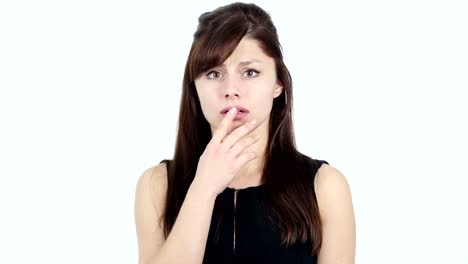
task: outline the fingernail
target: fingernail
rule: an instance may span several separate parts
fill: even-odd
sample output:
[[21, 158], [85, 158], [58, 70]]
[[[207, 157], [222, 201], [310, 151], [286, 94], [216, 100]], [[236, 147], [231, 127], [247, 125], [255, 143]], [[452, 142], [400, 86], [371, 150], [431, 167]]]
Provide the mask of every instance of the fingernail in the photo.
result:
[[234, 107], [229, 110], [230, 113], [234, 113], [237, 112], [237, 109]]

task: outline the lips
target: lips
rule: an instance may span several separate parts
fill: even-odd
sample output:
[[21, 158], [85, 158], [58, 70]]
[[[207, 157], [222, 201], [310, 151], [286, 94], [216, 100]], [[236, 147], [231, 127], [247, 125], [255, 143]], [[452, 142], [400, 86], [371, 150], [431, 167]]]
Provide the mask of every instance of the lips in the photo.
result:
[[219, 112], [222, 114], [223, 114], [227, 113], [230, 109], [234, 107], [237, 108], [239, 114], [240, 113], [249, 113], [249, 110], [243, 107], [238, 105], [233, 105], [235, 106], [229, 106], [224, 108]]

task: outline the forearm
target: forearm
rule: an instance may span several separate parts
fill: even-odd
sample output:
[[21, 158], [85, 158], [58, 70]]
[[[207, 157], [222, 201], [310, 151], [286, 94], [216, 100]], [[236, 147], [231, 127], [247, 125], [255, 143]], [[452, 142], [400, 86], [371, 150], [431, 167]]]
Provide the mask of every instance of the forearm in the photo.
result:
[[202, 263], [206, 245], [216, 195], [211, 195], [202, 189], [193, 184], [189, 188], [186, 196], [174, 225], [169, 235], [160, 250], [157, 256], [150, 260], [147, 264], [173, 264], [180, 263], [187, 264], [194, 263], [198, 264]]

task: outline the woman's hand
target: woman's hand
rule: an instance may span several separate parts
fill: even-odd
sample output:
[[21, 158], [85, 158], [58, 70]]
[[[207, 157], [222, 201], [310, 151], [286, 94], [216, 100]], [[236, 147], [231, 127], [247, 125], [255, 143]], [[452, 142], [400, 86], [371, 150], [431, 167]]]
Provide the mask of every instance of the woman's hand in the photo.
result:
[[233, 119], [236, 115], [238, 109], [232, 108], [223, 118], [218, 129], [213, 134], [212, 138], [201, 156], [199, 160], [195, 177], [193, 182], [200, 188], [216, 196], [223, 191], [229, 184], [242, 167], [250, 161], [258, 157], [258, 154], [254, 152], [247, 152], [243, 153], [243, 150], [259, 141], [259, 137], [255, 136], [243, 137], [255, 128], [255, 122], [248, 122], [237, 128], [227, 135], [228, 131]]

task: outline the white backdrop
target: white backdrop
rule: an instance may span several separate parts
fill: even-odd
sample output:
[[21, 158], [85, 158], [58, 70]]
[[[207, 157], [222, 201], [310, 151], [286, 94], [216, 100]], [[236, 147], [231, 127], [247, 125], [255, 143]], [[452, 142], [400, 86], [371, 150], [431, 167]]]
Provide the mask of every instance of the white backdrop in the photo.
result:
[[[135, 185], [144, 170], [172, 156], [173, 152], [183, 70], [199, 15], [229, 1], [107, 1], [103, 0], [67, 1], [0, 1], [0, 263], [137, 263], [137, 245], [133, 212]], [[299, 150], [312, 157], [326, 160], [346, 176], [351, 187], [357, 222], [357, 263], [468, 263], [468, 196], [467, 192], [468, 160], [467, 122], [468, 104], [468, 6], [466, 1], [399, 0], [395, 1], [255, 1], [270, 13], [277, 27], [284, 51], [285, 61], [293, 76], [294, 90], [294, 122]]]

